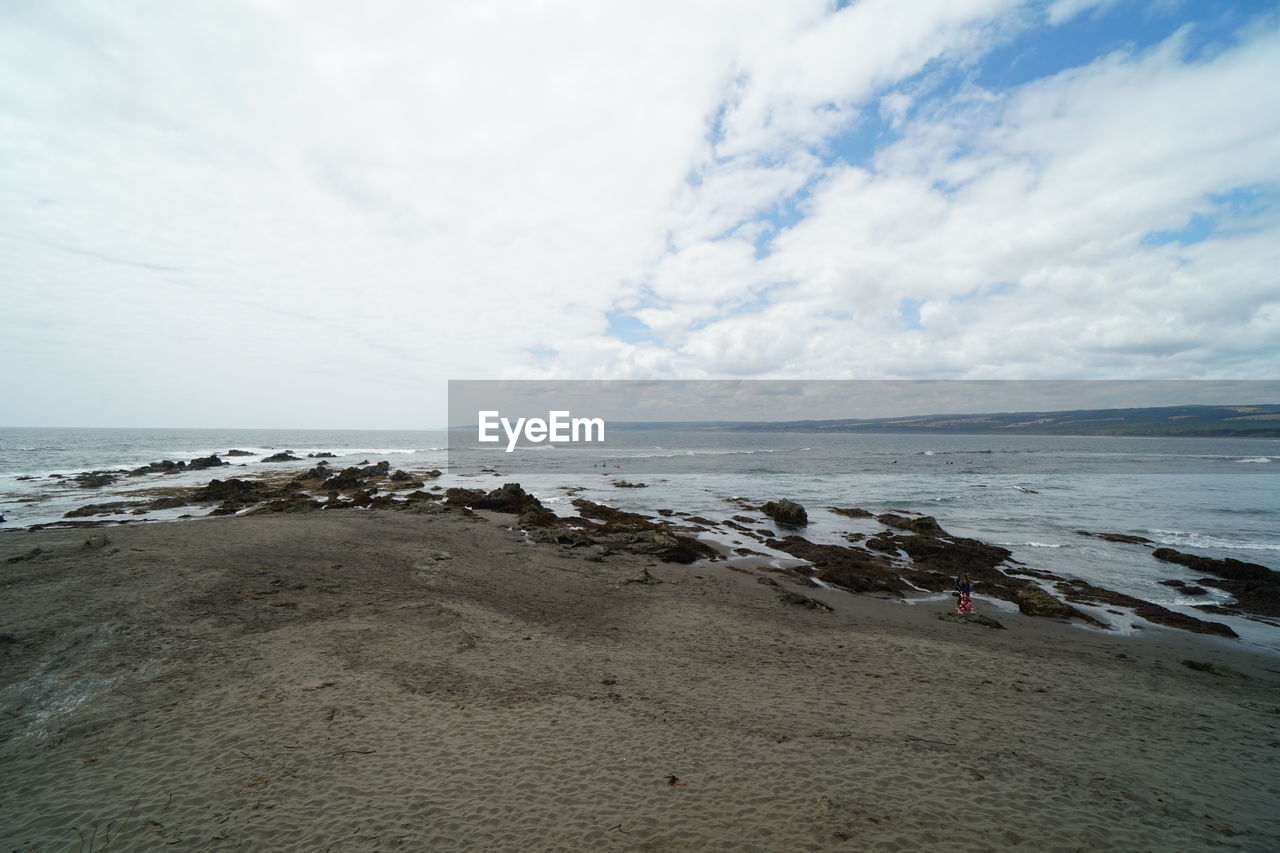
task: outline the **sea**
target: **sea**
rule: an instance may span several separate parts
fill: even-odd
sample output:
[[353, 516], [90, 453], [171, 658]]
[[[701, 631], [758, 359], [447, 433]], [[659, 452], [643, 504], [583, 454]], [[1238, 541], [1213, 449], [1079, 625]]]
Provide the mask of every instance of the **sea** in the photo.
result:
[[[847, 544], [843, 534], [881, 529], [873, 519], [852, 519], [827, 512], [828, 507], [860, 507], [876, 514], [897, 510], [933, 515], [948, 532], [1004, 546], [1025, 566], [1077, 578], [1204, 618], [1227, 622], [1248, 645], [1280, 653], [1280, 622], [1201, 613], [1191, 605], [1229, 600], [1220, 590], [1195, 598], [1157, 582], [1169, 578], [1194, 581], [1193, 572], [1152, 558], [1149, 546], [1107, 542], [1076, 531], [1115, 532], [1146, 537], [1159, 545], [1214, 558], [1231, 557], [1280, 569], [1280, 441], [1268, 439], [1088, 437], [1004, 435], [773, 433], [668, 428], [613, 432], [607, 446], [542, 444], [506, 453], [453, 444], [447, 431], [398, 431], [0, 428], [0, 542], [32, 525], [58, 522], [71, 510], [86, 504], [135, 499], [156, 486], [197, 486], [212, 479], [309, 468], [317, 462], [307, 454], [332, 453], [334, 468], [383, 461], [407, 471], [443, 470], [439, 485], [478, 488], [516, 481], [560, 514], [572, 513], [571, 500], [578, 496], [639, 513], [670, 509], [719, 520], [744, 512], [731, 499], [759, 502], [788, 498], [806, 506], [811, 523], [802, 534], [816, 542]], [[186, 460], [221, 453], [233, 466], [179, 473], [124, 477], [110, 486], [83, 489], [69, 478], [78, 472], [135, 468], [160, 460]], [[100, 518], [159, 523], [208, 510], [188, 507]], [[1091, 611], [1122, 633], [1152, 629], [1141, 620], [1096, 608]], [[303, 460], [269, 464], [260, 460], [285, 449]], [[733, 546], [736, 537], [728, 530], [712, 536]], [[252, 455], [226, 457], [232, 448]], [[738, 543], [761, 551], [759, 542]], [[1010, 606], [993, 600], [993, 610]]]

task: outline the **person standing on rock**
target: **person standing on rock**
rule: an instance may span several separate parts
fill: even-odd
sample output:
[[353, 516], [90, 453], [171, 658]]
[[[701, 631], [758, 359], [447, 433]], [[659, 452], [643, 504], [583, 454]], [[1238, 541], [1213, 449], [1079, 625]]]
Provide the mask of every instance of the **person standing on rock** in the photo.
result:
[[957, 608], [957, 613], [971, 613], [973, 609], [971, 597], [972, 585], [969, 576], [967, 572], [962, 572], [956, 581], [956, 587], [959, 597]]

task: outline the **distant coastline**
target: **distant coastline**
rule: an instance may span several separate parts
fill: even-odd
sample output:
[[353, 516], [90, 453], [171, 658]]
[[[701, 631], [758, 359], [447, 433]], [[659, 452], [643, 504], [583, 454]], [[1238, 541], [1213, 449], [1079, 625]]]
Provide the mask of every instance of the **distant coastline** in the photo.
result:
[[751, 432], [989, 435], [1026, 435], [1136, 437], [1237, 438], [1280, 439], [1280, 403], [1220, 406], [1185, 406], [965, 414], [939, 414], [863, 419], [772, 421], [609, 422], [610, 429], [634, 431], [681, 428], [710, 431]]

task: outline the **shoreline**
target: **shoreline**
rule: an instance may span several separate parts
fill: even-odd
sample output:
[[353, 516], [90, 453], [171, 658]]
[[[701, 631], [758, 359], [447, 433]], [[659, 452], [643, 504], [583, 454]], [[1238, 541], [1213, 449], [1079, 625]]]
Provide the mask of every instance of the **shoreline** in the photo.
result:
[[[792, 578], [719, 562], [666, 563], [644, 554], [610, 553], [530, 541], [507, 514], [447, 508], [427, 513], [339, 510], [106, 528], [108, 542], [85, 548], [86, 531], [48, 530], [0, 539], [0, 561], [40, 546], [45, 557], [3, 565], [5, 605], [3, 756], [11, 780], [0, 800], [0, 837], [16, 848], [30, 842], [67, 850], [96, 830], [119, 832], [120, 849], [508, 849], [637, 850], [1197, 849], [1214, 844], [1263, 852], [1280, 842], [1273, 801], [1280, 678], [1274, 657], [1167, 629], [1122, 638], [1016, 612], [995, 614], [1006, 630], [941, 621], [937, 604], [910, 605], [802, 586]], [[830, 612], [785, 602], [786, 590], [828, 603]], [[1189, 669], [1183, 658], [1225, 667], [1217, 674]]]

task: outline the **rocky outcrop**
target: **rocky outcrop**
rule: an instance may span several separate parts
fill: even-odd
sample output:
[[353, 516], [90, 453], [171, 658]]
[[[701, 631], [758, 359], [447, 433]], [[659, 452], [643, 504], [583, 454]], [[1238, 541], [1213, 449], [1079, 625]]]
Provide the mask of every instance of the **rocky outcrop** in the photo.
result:
[[1018, 591], [1016, 599], [1019, 609], [1024, 615], [1060, 619], [1079, 618], [1094, 624], [1101, 624], [1098, 620], [1059, 600], [1040, 587], [1034, 584], [1028, 584]]
[[784, 499], [776, 502], [772, 501], [765, 503], [760, 510], [780, 524], [795, 527], [804, 526], [809, 523], [806, 510], [802, 505], [788, 499]]
[[190, 460], [186, 466], [186, 470], [201, 470], [210, 468], [230, 465], [230, 463], [222, 460], [215, 454], [207, 457], [203, 457]]
[[508, 483], [497, 489], [487, 492], [477, 489], [451, 488], [445, 491], [445, 501], [447, 505], [494, 511], [504, 513], [520, 514], [526, 511], [541, 508], [541, 504], [531, 495], [524, 491], [519, 483]]
[[252, 452], [236, 449], [229, 449], [224, 455], [228, 457], [245, 457], [258, 455]]
[[932, 516], [908, 517], [892, 513], [886, 513], [876, 517], [877, 521], [887, 526], [910, 531], [926, 536], [947, 536], [946, 532]]
[[1105, 541], [1128, 544], [1154, 544], [1152, 540], [1144, 537], [1128, 534], [1109, 532], [1093, 532], [1082, 530], [1075, 530], [1076, 534], [1098, 538]]
[[191, 492], [192, 502], [202, 503], [221, 501], [243, 506], [264, 500], [272, 496], [272, 489], [263, 482], [230, 478], [224, 481], [217, 479], [212, 480], [205, 486]]
[[322, 452], [310, 453], [307, 454], [307, 458], [327, 459], [328, 458], [337, 458], [335, 453], [323, 451]]
[[74, 476], [74, 482], [79, 486], [83, 488], [99, 488], [113, 483], [117, 481], [121, 472], [109, 471], [92, 471], [78, 474]]
[[134, 469], [129, 472], [129, 476], [138, 476], [156, 473], [174, 473], [186, 469], [186, 463], [181, 461], [161, 460]]
[[146, 501], [117, 501], [104, 503], [86, 505], [70, 511], [64, 514], [62, 518], [76, 518], [100, 515], [105, 515], [118, 513], [144, 505]]
[[[517, 525], [536, 541], [553, 542], [569, 548], [602, 546], [606, 549], [650, 555], [667, 562], [688, 564], [701, 559], [719, 559], [719, 553], [712, 547], [675, 531], [669, 523], [581, 499], [572, 502], [580, 514], [577, 518], [560, 518], [532, 498], [523, 505]], [[508, 501], [511, 506], [520, 505], [517, 497]], [[467, 505], [484, 508], [474, 502]]]
[[[765, 545], [811, 563], [817, 579], [856, 593], [883, 593], [901, 597], [912, 590], [900, 575], [900, 569], [887, 559], [864, 549], [814, 543], [802, 537], [793, 535], [780, 539], [768, 539]], [[808, 572], [800, 572], [800, 577], [808, 577]]]
[[300, 457], [296, 456], [290, 451], [283, 451], [265, 457], [259, 461], [266, 463], [272, 463], [292, 461], [301, 461]]
[[1055, 583], [1055, 588], [1062, 592], [1067, 601], [1075, 603], [1132, 608], [1135, 615], [1154, 623], [1198, 633], [1212, 634], [1233, 638], [1238, 635], [1228, 626], [1222, 623], [1201, 620], [1134, 597], [1095, 586], [1080, 580], [1066, 580]]
[[388, 474], [390, 467], [389, 463], [385, 460], [375, 464], [361, 467], [351, 466], [328, 478], [320, 487], [325, 490], [339, 490], [346, 491], [363, 488], [367, 485], [367, 481], [385, 478]]
[[1199, 584], [1223, 590], [1234, 596], [1238, 610], [1244, 613], [1273, 617], [1280, 616], [1280, 573], [1259, 564], [1249, 563], [1231, 558], [1217, 559], [1189, 554], [1166, 548], [1159, 548], [1152, 552], [1153, 556], [1160, 560], [1182, 565], [1195, 572], [1215, 576], [1197, 579]]
[[828, 507], [829, 511], [835, 514], [852, 518], [870, 518], [874, 516], [870, 511], [859, 508]]
[[981, 614], [971, 613], [959, 613], [952, 611], [941, 611], [937, 613], [937, 618], [943, 621], [955, 622], [962, 624], [975, 625], [992, 629], [1004, 630], [1005, 626], [996, 619]]

